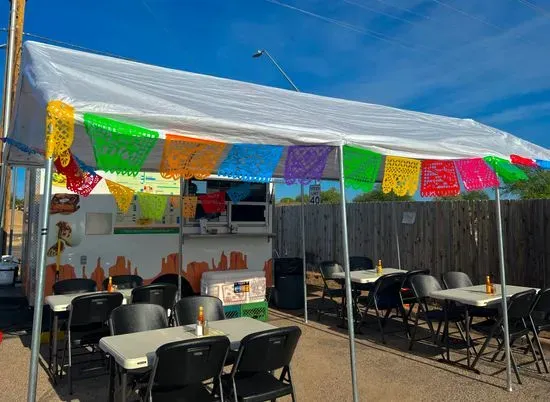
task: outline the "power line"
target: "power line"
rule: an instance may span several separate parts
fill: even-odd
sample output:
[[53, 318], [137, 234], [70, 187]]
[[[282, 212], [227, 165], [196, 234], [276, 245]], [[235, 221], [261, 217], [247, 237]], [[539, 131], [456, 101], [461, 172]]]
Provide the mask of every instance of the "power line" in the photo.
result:
[[498, 25], [492, 23], [486, 20], [475, 15], [470, 14], [449, 4], [442, 2], [438, 0], [431, 0], [434, 2], [438, 4], [454, 11], [475, 20], [483, 24], [488, 26], [499, 30], [506, 31], [506, 29]]
[[547, 10], [527, 0], [519, 0], [517, 1], [524, 5], [550, 18], [550, 12]]
[[[125, 60], [130, 61], [137, 62], [137, 60], [128, 58], [115, 54], [107, 52], [97, 50], [78, 45], [71, 43], [53, 39], [45, 36], [34, 34], [26, 32], [22, 32], [24, 36], [31, 38], [39, 39], [53, 44], [56, 44], [88, 52], [107, 56]], [[8, 28], [0, 28], [0, 31], [8, 32]]]
[[375, 0], [380, 3], [394, 8], [402, 11], [416, 16], [425, 19], [429, 20], [432, 18], [431, 17], [421, 14], [406, 8], [397, 5], [391, 4], [383, 0]]
[[[494, 24], [487, 20], [478, 16], [466, 12], [466, 11], [462, 10], [443, 2], [439, 0], [431, 0], [440, 5], [452, 10], [456, 12], [479, 22], [485, 25], [503, 32], [508, 32], [509, 30], [499, 25]], [[533, 45], [539, 46], [539, 44], [523, 37], [519, 35], [514, 35], [514, 37], [530, 44]]]
[[409, 20], [381, 11], [372, 8], [360, 3], [354, 2], [356, 1], [346, 0], [342, 0], [343, 2], [360, 8], [380, 15], [386, 16], [390, 18], [404, 22], [409, 24], [414, 25], [415, 23]]
[[295, 7], [285, 3], [280, 2], [277, 0], [264, 0], [267, 2], [289, 9], [293, 10], [298, 12], [327, 22], [358, 33], [363, 34], [382, 41], [395, 45], [397, 45], [409, 50], [418, 51], [420, 47], [424, 48], [431, 51], [435, 50], [423, 45], [415, 46], [409, 43], [398, 40], [376, 31], [360, 27], [338, 20], [320, 15], [301, 8]]

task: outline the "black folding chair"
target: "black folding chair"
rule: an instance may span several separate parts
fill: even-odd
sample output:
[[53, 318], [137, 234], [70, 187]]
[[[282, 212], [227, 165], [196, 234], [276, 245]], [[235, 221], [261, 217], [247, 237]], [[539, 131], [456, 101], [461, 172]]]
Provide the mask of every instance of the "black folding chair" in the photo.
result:
[[[228, 394], [233, 395], [233, 400], [241, 402], [256, 402], [274, 400], [289, 394], [295, 402], [295, 395], [292, 381], [290, 365], [294, 352], [301, 334], [300, 328], [293, 326], [259, 332], [249, 335], [242, 339], [236, 361], [229, 375], [222, 377]], [[277, 369], [282, 369], [280, 376], [276, 377], [273, 373]]]
[[59, 281], [53, 284], [53, 294], [55, 295], [76, 294], [94, 292], [97, 290], [96, 282], [92, 279], [80, 278], [73, 278]]
[[[466, 340], [465, 336], [461, 328], [458, 324], [464, 319], [459, 310], [449, 308], [447, 305], [446, 311], [441, 308], [430, 308], [429, 302], [431, 293], [442, 289], [441, 285], [437, 279], [433, 276], [420, 274], [415, 274], [410, 280], [416, 303], [418, 304], [418, 310], [416, 314], [414, 325], [409, 345], [409, 350], [412, 350], [413, 344], [418, 339], [415, 339], [419, 321], [421, 319], [426, 322], [429, 328], [432, 340], [434, 344], [438, 344], [438, 338], [441, 327], [444, 322], [446, 317], [448, 321], [455, 323], [461, 336], [464, 341]], [[438, 322], [437, 330], [434, 330], [434, 322]], [[448, 337], [448, 331], [445, 327], [444, 335]]]
[[[382, 276], [375, 281], [373, 291], [370, 292], [367, 298], [365, 309], [363, 313], [363, 317], [359, 325], [359, 329], [367, 320], [369, 309], [374, 308], [378, 324], [381, 334], [382, 342], [385, 343], [384, 328], [392, 310], [396, 309], [401, 312], [407, 335], [408, 333], [408, 324], [406, 320], [406, 314], [402, 305], [400, 294], [403, 281], [406, 274], [402, 273], [394, 273]], [[381, 311], [387, 311], [382, 318]]]
[[[155, 278], [150, 284], [171, 284], [176, 286], [177, 289], [178, 285], [178, 274], [164, 274]], [[196, 295], [196, 294], [188, 280], [184, 276], [180, 276], [181, 280], [181, 297], [184, 297]]]
[[[95, 292], [97, 287], [95, 281], [91, 279], [79, 278], [73, 278], [59, 281], [54, 283], [52, 287], [53, 294], [55, 295], [78, 294]], [[53, 363], [52, 359], [53, 351], [53, 340], [52, 331], [54, 331], [54, 314], [57, 318], [58, 322], [58, 330], [65, 330], [67, 321], [69, 316], [69, 312], [56, 312], [50, 311], [50, 326], [49, 349], [49, 366], [54, 372], [54, 381], [57, 374], [57, 367], [52, 367]]]
[[123, 294], [116, 292], [110, 293], [104, 292], [79, 296], [72, 300], [67, 328], [67, 337], [62, 359], [62, 367], [64, 367], [66, 354], [68, 351], [68, 363], [67, 374], [70, 394], [73, 394], [72, 374], [73, 358], [82, 356], [89, 353], [83, 353], [73, 356], [73, 347], [84, 349], [87, 347], [92, 347], [92, 354], [98, 350], [97, 346], [101, 338], [109, 335], [109, 330], [107, 322], [112, 311], [123, 303]]
[[132, 303], [145, 303], [156, 304], [164, 307], [167, 312], [170, 324], [172, 321], [173, 311], [177, 293], [178, 290], [176, 286], [169, 284], [151, 284], [134, 288], [132, 291]]
[[[335, 279], [332, 277], [334, 273], [340, 272], [344, 272], [342, 266], [336, 262], [332, 261], [324, 261], [320, 263], [319, 268], [323, 283], [323, 289], [321, 299], [318, 306], [317, 313], [317, 320], [320, 321], [321, 317], [321, 304], [324, 304], [325, 297], [328, 297], [336, 306], [337, 317], [338, 316], [342, 307], [342, 315], [343, 313], [343, 303], [341, 304], [334, 298], [341, 298], [343, 302], [345, 295], [345, 290], [343, 286], [343, 279]], [[334, 287], [333, 283], [337, 284], [339, 288]]]
[[[350, 271], [365, 270], [369, 270], [374, 268], [374, 264], [372, 260], [368, 257], [360, 256], [349, 256]], [[358, 284], [353, 284], [354, 289], [361, 291], [372, 291], [374, 287], [374, 283]]]
[[[164, 344], [157, 349], [155, 362], [150, 377], [147, 389], [142, 401], [187, 401], [199, 402], [224, 401], [223, 390], [221, 379], [225, 359], [229, 349], [230, 341], [226, 336], [213, 336], [200, 339], [185, 340]], [[214, 379], [214, 385], [211, 390], [205, 382]]]
[[[112, 284], [117, 286], [118, 289], [132, 289], [143, 285], [143, 280], [140, 276], [136, 275], [117, 275], [112, 277]], [[104, 290], [107, 290], [108, 286], [109, 279], [108, 277], [104, 279], [102, 285]]]
[[548, 367], [539, 338], [540, 331], [550, 331], [550, 288], [548, 288], [540, 291], [533, 305], [530, 315], [530, 319], [534, 335], [534, 339], [541, 357], [546, 373], [550, 373]]
[[360, 256], [351, 256], [350, 258], [349, 256], [350, 271], [363, 270], [369, 270], [374, 268], [373, 260], [368, 257]]
[[[507, 316], [508, 314], [509, 333], [510, 356], [513, 369], [519, 384], [522, 384], [517, 364], [512, 351], [512, 346], [517, 340], [526, 337], [535, 362], [540, 373], [540, 368], [534, 347], [529, 335], [532, 329], [530, 325], [526, 324], [530, 321], [530, 315], [536, 296], [536, 290], [531, 289], [526, 291], [515, 294], [509, 298]], [[497, 319], [489, 319], [482, 322], [473, 324], [472, 328], [477, 331], [487, 335], [486, 339], [484, 343], [472, 364], [472, 368], [474, 368], [492, 339], [496, 339], [499, 345], [491, 360], [495, 360], [504, 347], [504, 316], [502, 312]]]
[[[140, 303], [135, 304], [129, 304], [118, 307], [112, 311], [109, 321], [111, 335], [120, 335], [138, 332], [160, 329], [168, 327], [168, 319], [166, 310], [161, 306], [156, 304]], [[131, 375], [132, 389], [142, 390], [148, 385], [150, 369], [144, 369], [142, 370], [132, 370]], [[127, 373], [125, 369], [117, 366], [117, 371], [124, 400], [126, 400], [127, 391]], [[113, 360], [110, 365], [114, 365]]]
[[199, 307], [202, 306], [203, 308], [204, 319], [210, 321], [224, 320], [225, 316], [222, 302], [219, 298], [212, 296], [203, 295], [199, 296], [192, 296], [186, 297], [178, 301], [175, 306], [174, 309], [176, 325], [185, 325], [194, 324], [198, 321]]
[[411, 281], [412, 278], [417, 275], [429, 275], [431, 270], [427, 269], [425, 270], [414, 270], [408, 271], [403, 279], [403, 283], [401, 285], [401, 293], [400, 291], [401, 303], [403, 309], [406, 313], [405, 318], [408, 326], [409, 321], [411, 313], [413, 309], [417, 302], [416, 297], [412, 288]]
[[138, 332], [164, 328], [168, 327], [168, 320], [166, 311], [162, 306], [154, 304], [138, 303], [140, 304], [133, 304], [123, 305], [113, 310], [109, 319], [109, 324], [112, 335], [119, 335]]
[[[442, 274], [442, 280], [446, 288], [450, 289], [467, 287], [474, 286], [470, 278], [466, 273], [457, 271], [450, 271]], [[470, 326], [475, 317], [485, 318], [489, 318], [494, 317], [498, 315], [498, 309], [494, 308], [474, 306], [464, 306], [469, 309], [470, 322]]]

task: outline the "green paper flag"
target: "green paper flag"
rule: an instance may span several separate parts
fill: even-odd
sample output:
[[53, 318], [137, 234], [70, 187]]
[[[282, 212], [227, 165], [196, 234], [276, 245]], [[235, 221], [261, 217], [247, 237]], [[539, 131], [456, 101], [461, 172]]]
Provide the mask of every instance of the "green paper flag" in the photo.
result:
[[375, 152], [360, 148], [349, 146], [343, 146], [344, 160], [344, 176], [346, 186], [366, 192], [370, 192], [372, 189], [377, 179], [382, 160], [382, 155]]
[[511, 183], [519, 181], [528, 180], [526, 173], [521, 169], [505, 159], [494, 156], [488, 156], [483, 159], [492, 167], [492, 168], [502, 180], [506, 183]]
[[156, 221], [162, 221], [165, 211], [168, 198], [164, 195], [153, 194], [149, 193], [139, 192], [136, 194], [137, 200], [139, 204], [141, 215], [140, 213], [140, 217], [144, 219], [150, 219]]
[[158, 132], [92, 114], [86, 113], [84, 116], [84, 124], [87, 132], [92, 142], [95, 157], [98, 170], [120, 174], [133, 176], [137, 176], [150, 152], [154, 147], [159, 136]]

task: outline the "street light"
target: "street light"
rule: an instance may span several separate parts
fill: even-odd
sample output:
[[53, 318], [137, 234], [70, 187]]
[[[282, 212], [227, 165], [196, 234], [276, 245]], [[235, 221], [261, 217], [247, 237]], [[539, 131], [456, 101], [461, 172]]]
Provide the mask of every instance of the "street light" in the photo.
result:
[[267, 50], [263, 49], [264, 50], [258, 50], [251, 56], [254, 58], [258, 58], [265, 54], [271, 61], [281, 73], [290, 84], [296, 92], [300, 92], [300, 91], [290, 78], [285, 72], [279, 65], [276, 61], [269, 53]]

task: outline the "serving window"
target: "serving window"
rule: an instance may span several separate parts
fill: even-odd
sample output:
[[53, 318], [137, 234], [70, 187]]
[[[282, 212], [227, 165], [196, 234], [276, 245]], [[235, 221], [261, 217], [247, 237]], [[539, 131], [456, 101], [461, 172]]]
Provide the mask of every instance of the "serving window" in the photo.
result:
[[[230, 188], [241, 186], [242, 182], [223, 180], [191, 180], [188, 186], [188, 195], [197, 195], [199, 199], [197, 203], [196, 213], [194, 218], [188, 218], [184, 221], [186, 226], [199, 226], [199, 219], [206, 218], [210, 224], [214, 224], [226, 225], [237, 224], [240, 226], [267, 226], [269, 214], [268, 209], [270, 197], [270, 188], [268, 184], [262, 183], [250, 183], [250, 192], [246, 197], [237, 203], [233, 203], [227, 192]], [[200, 195], [213, 194], [221, 191], [225, 192], [226, 212], [207, 213], [200, 202]]]

